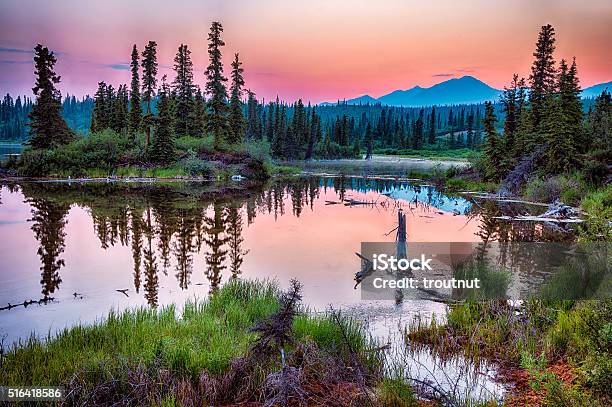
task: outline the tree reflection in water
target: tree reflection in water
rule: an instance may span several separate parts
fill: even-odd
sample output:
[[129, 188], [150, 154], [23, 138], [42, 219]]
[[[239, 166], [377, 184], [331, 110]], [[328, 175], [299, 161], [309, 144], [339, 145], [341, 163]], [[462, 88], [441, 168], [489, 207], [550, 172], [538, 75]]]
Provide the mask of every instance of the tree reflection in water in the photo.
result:
[[[461, 197], [448, 196], [432, 187], [411, 185], [407, 182], [343, 177], [304, 178], [287, 181], [277, 181], [263, 187], [222, 192], [207, 184], [181, 183], [174, 185], [95, 184], [31, 183], [23, 184], [21, 188], [32, 213], [32, 230], [39, 245], [42, 293], [45, 297], [55, 292], [61, 284], [60, 271], [65, 265], [62, 255], [65, 249], [66, 227], [70, 206], [77, 205], [87, 210], [94, 225], [94, 233], [104, 251], [117, 245], [130, 248], [133, 261], [133, 282], [136, 293], [144, 292], [144, 296], [151, 306], [157, 306], [159, 297], [159, 272], [166, 274], [172, 265], [179, 288], [186, 290], [191, 285], [195, 258], [200, 255], [206, 264], [202, 274], [208, 279], [211, 293], [219, 287], [223, 279], [238, 278], [245, 258], [250, 251], [244, 247], [243, 229], [254, 223], [258, 214], [269, 214], [276, 219], [286, 215], [300, 217], [304, 210], [315, 211], [315, 203], [325, 191], [334, 190], [340, 203], [353, 192], [363, 193], [373, 191], [399, 199], [406, 208], [436, 212], [442, 209], [448, 212], [460, 207], [470, 220], [479, 222], [478, 236], [482, 242], [481, 248], [485, 251], [489, 242], [500, 242], [503, 262], [519, 263], [526, 258], [532, 260], [538, 256], [526, 256], [513, 246], [514, 242], [559, 240], [565, 239], [539, 224], [501, 221], [494, 216], [526, 210], [515, 206], [501, 205], [491, 201], [475, 204]], [[291, 212], [285, 212], [286, 205], [291, 205]]]

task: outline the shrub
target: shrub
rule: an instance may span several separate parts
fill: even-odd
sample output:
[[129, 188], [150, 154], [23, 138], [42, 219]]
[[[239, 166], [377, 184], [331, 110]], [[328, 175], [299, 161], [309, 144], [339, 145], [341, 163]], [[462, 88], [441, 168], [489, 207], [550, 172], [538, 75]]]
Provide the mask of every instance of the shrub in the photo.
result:
[[581, 239], [589, 241], [600, 241], [598, 240], [608, 241], [612, 236], [612, 228], [610, 222], [612, 222], [612, 185], [608, 185], [607, 187], [588, 194], [581, 200], [581, 208], [586, 214], [585, 219], [587, 223], [580, 228], [580, 235]]
[[592, 186], [599, 186], [603, 184], [607, 177], [609, 172], [608, 167], [604, 162], [600, 161], [592, 160], [587, 160], [582, 170], [584, 175], [585, 180], [589, 182]]
[[76, 140], [66, 145], [49, 150], [42, 151], [26, 150], [22, 156], [18, 165], [20, 174], [25, 176], [66, 175], [82, 176], [87, 174], [87, 170], [92, 168], [109, 169], [116, 167], [125, 156], [127, 151], [133, 146], [126, 136], [118, 134], [110, 130], [105, 130]]
[[529, 181], [524, 192], [525, 197], [530, 200], [542, 202], [552, 202], [560, 198], [563, 189], [560, 177], [552, 177], [544, 179], [538, 177]]
[[242, 144], [241, 149], [243, 151], [251, 157], [256, 160], [263, 162], [271, 162], [271, 153], [270, 144], [265, 140], [260, 140], [258, 141], [249, 141]]
[[188, 175], [193, 176], [198, 176], [209, 177], [213, 175], [213, 168], [210, 163], [197, 157], [196, 153], [192, 150], [190, 150], [185, 158], [181, 159], [179, 162], [179, 167], [183, 169]]
[[200, 138], [193, 137], [189, 136], [183, 136], [175, 140], [175, 145], [176, 149], [180, 152], [186, 153], [190, 151], [190, 150], [199, 153], [210, 152], [214, 151], [213, 146], [214, 142], [212, 136], [207, 136]]
[[28, 177], [38, 177], [46, 175], [50, 172], [53, 167], [52, 158], [52, 154], [50, 151], [40, 150], [31, 150], [24, 150], [20, 158], [18, 171], [20, 175]]

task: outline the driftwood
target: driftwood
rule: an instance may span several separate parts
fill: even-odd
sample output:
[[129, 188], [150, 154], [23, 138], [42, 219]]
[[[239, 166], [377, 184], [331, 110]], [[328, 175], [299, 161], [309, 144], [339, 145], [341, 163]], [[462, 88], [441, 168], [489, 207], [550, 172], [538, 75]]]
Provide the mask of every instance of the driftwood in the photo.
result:
[[45, 297], [38, 300], [28, 300], [21, 302], [23, 303], [14, 304], [8, 303], [8, 305], [3, 307], [0, 307], [0, 311], [4, 310], [8, 310], [21, 306], [26, 307], [30, 305], [37, 304], [41, 305], [42, 304], [46, 304], [50, 302], [52, 302], [56, 299], [53, 297]]
[[463, 191], [459, 193], [466, 195], [470, 195], [474, 198], [478, 199], [493, 200], [498, 202], [507, 203], [516, 203], [532, 205], [537, 206], [544, 206], [548, 207], [550, 205], [546, 203], [530, 201], [512, 198], [506, 198], [497, 194], [486, 194], [475, 192]]
[[514, 217], [510, 216], [497, 216], [492, 218], [497, 219], [513, 221], [527, 221], [540, 222], [563, 223], [581, 223], [585, 221], [579, 218], [561, 219], [553, 218], [541, 216], [518, 216]]
[[356, 252], [355, 255], [359, 257], [364, 263], [361, 270], [356, 273], [354, 279], [356, 282], [354, 288], [355, 290], [359, 284], [366, 278], [374, 272], [373, 266], [373, 262], [360, 254]]
[[514, 221], [527, 221], [551, 223], [557, 224], [560, 223], [580, 223], [585, 222], [577, 216], [581, 213], [575, 208], [557, 201], [549, 206], [547, 211], [540, 215], [534, 216], [535, 215], [512, 216], [498, 216], [493, 218], [498, 219]]

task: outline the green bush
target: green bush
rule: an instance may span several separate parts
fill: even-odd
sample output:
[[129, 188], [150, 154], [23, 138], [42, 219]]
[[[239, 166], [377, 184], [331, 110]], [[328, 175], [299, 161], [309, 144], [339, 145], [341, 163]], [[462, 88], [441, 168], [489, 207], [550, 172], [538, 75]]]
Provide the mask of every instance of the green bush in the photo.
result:
[[581, 200], [581, 207], [585, 214], [586, 224], [581, 226], [580, 231], [580, 239], [590, 241], [609, 241], [612, 237], [612, 228], [610, 224], [612, 221], [612, 185], [608, 185], [607, 187], [588, 194]]
[[603, 161], [593, 160], [587, 160], [582, 170], [585, 180], [594, 186], [599, 186], [603, 184], [609, 174], [608, 167]]
[[52, 152], [44, 150], [24, 150], [20, 158], [18, 166], [18, 171], [20, 175], [28, 177], [38, 177], [46, 175], [53, 169]]
[[196, 153], [192, 150], [190, 150], [185, 158], [181, 159], [178, 164], [188, 175], [193, 176], [198, 176], [209, 177], [213, 175], [214, 169], [210, 163], [197, 157]]
[[529, 181], [525, 189], [524, 195], [528, 200], [543, 202], [552, 202], [561, 197], [562, 189], [561, 181], [559, 177], [551, 177], [544, 179], [538, 177]]
[[242, 144], [241, 149], [244, 152], [254, 159], [263, 162], [271, 162], [271, 151], [270, 144], [265, 140], [260, 140], [258, 141], [249, 141]]
[[[27, 150], [22, 154], [18, 167], [19, 173], [25, 176], [66, 175], [81, 176], [87, 174], [87, 170], [94, 168], [110, 170], [122, 163], [138, 156], [140, 150], [124, 135], [120, 135], [110, 130], [105, 130], [76, 140], [66, 145], [50, 150], [41, 151]], [[128, 151], [135, 155], [131, 158]]]
[[214, 141], [212, 136], [207, 136], [200, 138], [193, 137], [189, 136], [183, 136], [175, 140], [175, 146], [177, 150], [181, 153], [186, 153], [190, 151], [190, 150], [199, 153], [211, 152], [214, 151], [213, 145]]

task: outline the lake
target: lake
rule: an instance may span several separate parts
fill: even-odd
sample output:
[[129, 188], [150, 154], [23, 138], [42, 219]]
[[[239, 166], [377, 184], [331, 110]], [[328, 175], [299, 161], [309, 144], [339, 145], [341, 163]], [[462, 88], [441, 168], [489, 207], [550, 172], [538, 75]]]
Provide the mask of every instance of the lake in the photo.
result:
[[447, 306], [436, 301], [408, 300], [398, 304], [388, 301], [363, 301], [353, 279], [362, 264], [357, 255], [361, 242], [394, 242], [398, 208], [407, 213], [407, 235], [410, 242], [475, 242], [499, 239], [547, 240], [547, 229], [532, 224], [514, 225], [493, 218], [503, 209], [494, 202], [477, 202], [468, 197], [445, 195], [434, 188], [405, 181], [356, 177], [326, 177], [312, 176], [272, 182], [260, 187], [246, 189], [240, 181], [226, 187], [211, 183], [179, 182], [152, 183], [126, 182], [32, 182], [0, 184], [0, 307], [0, 335], [9, 344], [35, 333], [42, 336], [79, 323], [88, 323], [104, 317], [111, 309], [120, 310], [137, 306], [157, 307], [207, 295], [231, 278], [276, 279], [285, 288], [293, 277], [304, 283], [303, 299], [313, 312], [324, 311], [331, 306], [344, 311], [367, 323], [373, 335], [384, 339], [393, 336], [399, 325], [415, 317], [443, 319]]
[[0, 142], [0, 161], [4, 161], [5, 160], [11, 155], [16, 155], [21, 154], [21, 153], [23, 149], [24, 148], [22, 144], [16, 143], [8, 143]]

